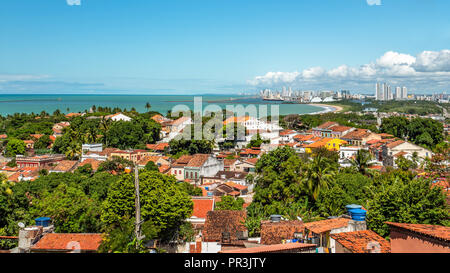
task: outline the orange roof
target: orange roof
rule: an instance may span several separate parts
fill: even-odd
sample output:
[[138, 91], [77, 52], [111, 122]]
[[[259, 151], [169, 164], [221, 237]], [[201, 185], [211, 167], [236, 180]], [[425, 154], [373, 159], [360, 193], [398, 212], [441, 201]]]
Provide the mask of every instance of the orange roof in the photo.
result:
[[169, 166], [171, 165], [161, 165], [158, 169], [160, 173], [165, 173], [169, 171], [171, 167]]
[[239, 191], [245, 190], [249, 187], [245, 186], [229, 181], [230, 182], [226, 182], [225, 184], [235, 189], [241, 190]]
[[199, 167], [203, 166], [208, 159], [210, 155], [208, 154], [195, 154], [192, 159], [191, 159], [187, 165], [189, 167]]
[[346, 218], [336, 218], [334, 219], [330, 219], [318, 221], [307, 223], [305, 223], [305, 228], [306, 228], [317, 234], [318, 234], [335, 229], [341, 228], [347, 226], [350, 219]]
[[194, 216], [198, 218], [205, 218], [206, 220], [207, 212], [210, 211], [214, 210], [214, 200], [213, 198], [203, 199], [205, 198], [200, 199], [194, 198], [192, 200], [194, 204], [192, 216]]
[[369, 130], [365, 129], [357, 129], [348, 133], [343, 136], [342, 137], [342, 138], [347, 139], [361, 139], [370, 135], [371, 134]]
[[392, 142], [388, 144], [386, 144], [386, 147], [390, 148], [394, 148], [406, 142], [402, 140], [398, 140], [393, 142]]
[[[381, 141], [377, 139], [373, 139], [368, 141], [367, 140], [366, 144], [371, 145], [379, 142]], [[345, 135], [344, 138], [347, 138]]]
[[72, 117], [81, 116], [81, 113], [71, 113], [64, 115], [69, 118]]
[[30, 134], [31, 137], [38, 139], [42, 137], [43, 136], [45, 135], [42, 134]]
[[245, 149], [239, 153], [242, 154], [247, 155], [245, 154], [259, 155], [261, 152], [261, 150], [248, 149]]
[[224, 251], [220, 251], [219, 253], [264, 253], [279, 252], [290, 251], [298, 249], [299, 250], [303, 249], [316, 248], [316, 244], [291, 243], [287, 243], [285, 244], [266, 245], [255, 247], [245, 248], [228, 250]]
[[85, 160], [79, 164], [80, 167], [85, 165], [90, 164], [93, 170], [96, 171], [99, 167], [102, 162], [102, 161], [97, 160], [95, 159], [90, 158]]
[[6, 139], [7, 137], [7, 135], [5, 134], [1, 134], [0, 137], [0, 139]]
[[99, 247], [102, 241], [102, 234], [94, 233], [90, 234], [76, 233], [48, 233], [31, 248], [34, 250], [60, 250], [66, 251], [73, 250], [74, 246], [69, 243], [74, 242], [79, 244], [80, 250], [85, 251], [96, 251]]
[[164, 151], [166, 147], [169, 147], [169, 143], [158, 143], [156, 144], [146, 144], [146, 148], [151, 150], [158, 151]]
[[55, 166], [51, 169], [52, 171], [61, 172], [68, 172], [75, 168], [75, 167], [78, 163], [78, 161], [62, 160]]
[[372, 242], [379, 244], [381, 253], [390, 253], [390, 243], [382, 237], [374, 232], [370, 230], [361, 230], [363, 231], [347, 232], [332, 234], [329, 235], [344, 247], [349, 250], [353, 253], [368, 253], [373, 249], [369, 248]]
[[441, 226], [437, 225], [419, 224], [396, 223], [390, 222], [385, 222], [390, 226], [391, 226], [403, 229], [410, 231], [412, 231], [419, 234], [450, 242], [450, 227]]
[[279, 133], [280, 136], [285, 136], [296, 133], [295, 131], [291, 130], [285, 130]]
[[259, 159], [257, 158], [250, 158], [246, 160], [245, 161], [245, 162], [253, 165], [257, 165], [256, 164]]
[[332, 131], [333, 132], [344, 132], [349, 130], [353, 128], [347, 126], [335, 125], [337, 126], [333, 126], [330, 128]]
[[228, 167], [234, 164], [237, 160], [236, 158], [232, 159], [227, 159], [225, 158], [223, 162], [224, 162], [224, 166], [228, 166]]
[[225, 125], [232, 123], [242, 123], [250, 119], [250, 117], [248, 116], [243, 116], [239, 117], [231, 117], [225, 120], [223, 123]]
[[311, 139], [315, 137], [314, 135], [303, 135], [299, 134], [299, 135], [294, 136], [294, 139], [298, 141], [305, 141]]
[[323, 147], [330, 141], [334, 139], [331, 138], [323, 138], [319, 140], [306, 146], [306, 148], [318, 148]]

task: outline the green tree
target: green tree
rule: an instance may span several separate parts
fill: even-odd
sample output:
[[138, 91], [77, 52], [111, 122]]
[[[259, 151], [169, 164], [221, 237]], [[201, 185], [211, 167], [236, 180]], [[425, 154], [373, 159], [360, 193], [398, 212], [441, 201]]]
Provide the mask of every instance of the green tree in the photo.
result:
[[367, 217], [367, 227], [384, 237], [389, 236], [389, 228], [385, 223], [386, 221], [393, 222], [422, 224], [449, 225], [448, 219], [449, 215], [446, 205], [446, 198], [440, 187], [432, 187], [430, 180], [420, 179], [414, 179], [398, 176], [402, 173], [398, 173], [391, 174], [378, 186], [374, 190], [373, 196], [370, 198]]
[[357, 169], [358, 172], [364, 175], [368, 175], [368, 168], [374, 165], [374, 164], [370, 162], [372, 160], [372, 156], [369, 151], [364, 149], [361, 149], [357, 151], [357, 153], [354, 160], [352, 158], [350, 162], [353, 167]]
[[24, 155], [25, 153], [26, 147], [26, 143], [25, 145], [24, 141], [17, 139], [12, 139], [10, 140], [9, 140], [7, 145], [6, 148], [6, 156], [10, 157], [14, 157], [17, 155]]
[[34, 145], [34, 149], [47, 149], [48, 146], [51, 145], [52, 141], [49, 135], [45, 135], [43, 136], [42, 136], [38, 139], [35, 141]]
[[221, 201], [216, 203], [215, 208], [217, 210], [241, 210], [243, 209], [244, 199], [237, 197], [239, 198], [235, 198], [231, 196], [222, 196]]
[[159, 171], [159, 169], [157, 165], [152, 161], [149, 161], [145, 166], [144, 168], [149, 171]]
[[327, 189], [329, 185], [333, 182], [336, 174], [336, 170], [333, 164], [331, 164], [329, 160], [319, 155], [314, 157], [313, 157], [312, 161], [306, 164], [303, 169], [302, 178], [301, 182], [303, 186], [313, 200], [317, 200], [320, 193], [322, 189]]
[[61, 183], [55, 190], [54, 192], [45, 192], [42, 197], [33, 202], [32, 213], [35, 217], [42, 216], [46, 216], [51, 217], [55, 226], [55, 231], [62, 233], [92, 233], [100, 231], [100, 213], [99, 206], [95, 200], [91, 199], [87, 196], [79, 189]]
[[[141, 216], [143, 221], [151, 221], [157, 229], [161, 230], [158, 235], [164, 239], [172, 236], [179, 228], [184, 221], [192, 214], [193, 204], [188, 194], [177, 187], [175, 178], [155, 172], [151, 172], [144, 170], [139, 173], [139, 178], [141, 202]], [[110, 225], [122, 222], [126, 219], [135, 215], [135, 205], [134, 174], [124, 174], [116, 181], [111, 184], [106, 200], [103, 202], [101, 219], [104, 224]]]

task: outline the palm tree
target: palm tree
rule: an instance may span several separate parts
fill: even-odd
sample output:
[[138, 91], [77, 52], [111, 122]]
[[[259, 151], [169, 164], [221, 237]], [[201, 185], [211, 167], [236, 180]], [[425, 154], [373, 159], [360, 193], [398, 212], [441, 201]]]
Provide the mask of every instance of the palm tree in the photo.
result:
[[305, 189], [314, 200], [317, 200], [319, 194], [322, 189], [327, 189], [334, 180], [336, 173], [336, 169], [335, 165], [331, 164], [329, 160], [321, 155], [317, 155], [309, 162], [305, 166], [302, 173], [301, 183]]
[[374, 163], [369, 162], [372, 160], [372, 156], [368, 150], [361, 149], [357, 151], [357, 153], [354, 160], [353, 158], [350, 162], [352, 166], [357, 168], [358, 172], [359, 172], [364, 175], [368, 174], [367, 173], [367, 168], [374, 165]]
[[148, 113], [150, 108], [151, 108], [151, 105], [148, 101], [145, 106], [145, 107], [147, 110]]

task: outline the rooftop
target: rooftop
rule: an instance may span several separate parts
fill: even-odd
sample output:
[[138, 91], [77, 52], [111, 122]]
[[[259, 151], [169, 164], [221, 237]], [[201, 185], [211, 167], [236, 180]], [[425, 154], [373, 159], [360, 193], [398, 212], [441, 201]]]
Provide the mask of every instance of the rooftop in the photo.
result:
[[340, 217], [338, 218], [330, 219], [318, 221], [307, 223], [305, 223], [305, 228], [306, 228], [317, 234], [318, 234], [335, 229], [342, 228], [347, 226], [350, 220], [351, 219], [345, 218]]
[[450, 227], [441, 226], [437, 225], [419, 224], [396, 223], [391, 222], [387, 222], [385, 223], [392, 227], [396, 227], [401, 229], [410, 231], [423, 235], [432, 237], [437, 239], [447, 241], [445, 242], [450, 242]]
[[347, 249], [354, 253], [367, 253], [373, 249], [369, 247], [373, 245], [372, 243], [378, 243], [381, 248], [380, 251], [382, 253], [390, 253], [390, 243], [382, 237], [376, 233], [370, 230], [361, 230], [363, 231], [347, 232], [332, 234], [329, 235]]
[[66, 251], [73, 250], [75, 246], [70, 243], [74, 242], [79, 244], [80, 250], [85, 251], [97, 251], [102, 241], [102, 234], [92, 233], [93, 234], [73, 233], [48, 233], [33, 246], [31, 250], [45, 250], [62, 251]]
[[316, 244], [314, 244], [292, 243], [288, 243], [286, 244], [264, 245], [262, 246], [246, 248], [235, 249], [231, 250], [222, 251], [219, 253], [272, 253], [289, 251], [305, 249], [316, 248]]

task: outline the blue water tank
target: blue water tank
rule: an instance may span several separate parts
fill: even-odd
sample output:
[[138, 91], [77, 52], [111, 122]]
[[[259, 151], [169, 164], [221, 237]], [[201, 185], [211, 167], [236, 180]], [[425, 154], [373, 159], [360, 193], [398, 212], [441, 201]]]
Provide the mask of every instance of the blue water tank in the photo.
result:
[[205, 191], [206, 189], [208, 192], [209, 188], [210, 187], [205, 187]]
[[35, 219], [36, 226], [41, 226], [46, 227], [50, 225], [51, 219], [52, 218], [46, 217], [40, 217]]
[[207, 195], [208, 197], [212, 197], [213, 196], [213, 192], [208, 192]]
[[365, 210], [361, 209], [353, 209], [351, 213], [352, 220], [357, 221], [365, 221], [366, 215], [367, 212]]
[[346, 208], [348, 212], [350, 215], [351, 216], [352, 216], [352, 212], [356, 210], [361, 209], [362, 207], [361, 205], [353, 204], [349, 205], [347, 205]]

